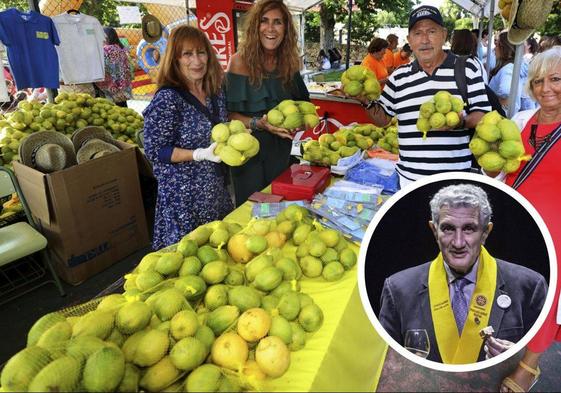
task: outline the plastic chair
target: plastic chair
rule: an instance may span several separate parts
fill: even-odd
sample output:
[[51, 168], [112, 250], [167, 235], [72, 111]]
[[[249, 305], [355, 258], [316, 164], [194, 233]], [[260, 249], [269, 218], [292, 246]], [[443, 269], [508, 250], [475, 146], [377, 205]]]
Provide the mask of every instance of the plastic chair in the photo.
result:
[[[13, 223], [0, 228], [0, 304], [4, 304], [50, 282], [55, 284], [61, 296], [66, 295], [51, 263], [47, 250], [47, 240], [35, 227], [29, 208], [13, 172], [5, 167], [0, 166], [0, 197], [16, 193], [21, 201], [27, 220]], [[45, 267], [49, 270], [53, 279], [38, 281], [47, 273]], [[40, 256], [38, 261], [35, 257], [36, 253]]]

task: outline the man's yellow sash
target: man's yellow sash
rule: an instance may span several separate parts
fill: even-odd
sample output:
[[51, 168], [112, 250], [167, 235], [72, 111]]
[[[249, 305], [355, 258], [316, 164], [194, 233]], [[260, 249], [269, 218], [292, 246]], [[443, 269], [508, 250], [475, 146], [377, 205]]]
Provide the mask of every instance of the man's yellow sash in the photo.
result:
[[444, 364], [467, 364], [477, 362], [478, 357], [483, 341], [478, 332], [487, 326], [495, 294], [497, 274], [497, 267], [495, 259], [487, 252], [485, 248], [481, 247], [476, 285], [472, 296], [466, 321], [460, 338], [450, 301], [448, 282], [443, 258], [441, 252], [430, 266], [428, 280], [431, 313], [437, 344]]

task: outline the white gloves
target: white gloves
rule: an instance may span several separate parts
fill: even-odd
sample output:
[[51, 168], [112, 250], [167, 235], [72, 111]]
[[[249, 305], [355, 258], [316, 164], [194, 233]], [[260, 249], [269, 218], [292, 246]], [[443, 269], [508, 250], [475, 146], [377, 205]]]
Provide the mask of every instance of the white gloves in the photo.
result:
[[218, 156], [214, 154], [214, 150], [217, 144], [218, 143], [214, 142], [209, 147], [205, 148], [199, 148], [194, 150], [193, 153], [193, 160], [196, 161], [201, 161], [205, 160], [210, 161], [217, 163], [221, 163], [221, 158]]

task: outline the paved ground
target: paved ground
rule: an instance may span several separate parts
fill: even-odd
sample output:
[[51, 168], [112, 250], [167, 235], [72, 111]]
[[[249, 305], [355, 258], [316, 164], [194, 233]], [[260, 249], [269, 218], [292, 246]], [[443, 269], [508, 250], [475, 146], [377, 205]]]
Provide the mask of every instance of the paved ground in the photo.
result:
[[[448, 373], [420, 367], [397, 353], [390, 348], [388, 352], [377, 391], [382, 392], [398, 392], [402, 391], [421, 392], [497, 392], [501, 381], [515, 366], [522, 354], [520, 353], [500, 364], [486, 369], [467, 373]], [[542, 357], [540, 365], [542, 372], [540, 379], [531, 392], [555, 392], [561, 390], [561, 343], [555, 343]]]

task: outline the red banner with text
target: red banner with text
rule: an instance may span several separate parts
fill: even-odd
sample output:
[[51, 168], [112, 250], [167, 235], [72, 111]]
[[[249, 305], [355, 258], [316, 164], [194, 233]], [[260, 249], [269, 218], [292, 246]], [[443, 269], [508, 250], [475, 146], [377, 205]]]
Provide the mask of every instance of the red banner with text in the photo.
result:
[[219, 62], [223, 68], [225, 70], [233, 53], [235, 52], [235, 36], [234, 31], [235, 25], [233, 16], [234, 0], [197, 0], [197, 11], [198, 26], [207, 36], [216, 53]]

